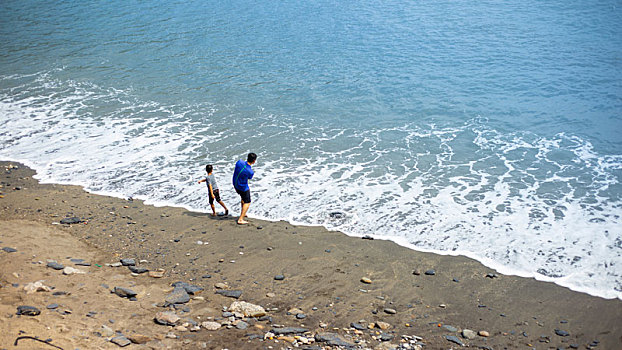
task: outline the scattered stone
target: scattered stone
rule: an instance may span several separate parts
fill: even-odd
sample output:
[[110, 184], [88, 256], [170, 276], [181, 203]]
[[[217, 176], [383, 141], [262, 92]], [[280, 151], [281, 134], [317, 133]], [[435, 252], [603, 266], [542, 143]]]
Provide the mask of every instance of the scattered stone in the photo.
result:
[[274, 280], [280, 280], [278, 281], [283, 280], [285, 279], [284, 275], [276, 275], [274, 278]]
[[458, 283], [459, 283], [459, 279], [455, 278], [453, 278], [452, 281]]
[[217, 322], [210, 321], [206, 321], [201, 323], [201, 326], [206, 329], [212, 331], [218, 330], [221, 326], [221, 324]]
[[454, 332], [458, 332], [458, 328], [455, 327], [450, 325], [444, 325], [441, 327], [447, 330], [447, 331]]
[[121, 347], [124, 347], [131, 344], [131, 341], [127, 338], [124, 336], [119, 336], [112, 338], [110, 341], [115, 344]]
[[306, 317], [307, 316], [303, 313], [298, 313], [297, 315], [296, 313], [296, 318], [299, 319], [305, 319]]
[[352, 329], [353, 328], [357, 330], [364, 330], [367, 328], [359, 323], [352, 322], [350, 325]]
[[277, 295], [274, 293], [270, 292], [266, 294], [266, 297], [269, 298], [273, 298]]
[[68, 266], [63, 269], [63, 273], [64, 275], [81, 274], [85, 274], [86, 272], [82, 270]]
[[557, 329], [555, 329], [555, 334], [557, 334], [559, 336], [565, 337], [570, 335], [570, 333], [566, 331]]
[[199, 293], [204, 290], [203, 288], [198, 286], [194, 285], [184, 282], [176, 282], [172, 284], [173, 287], [178, 288], [183, 288], [188, 294], [193, 295]]
[[225, 283], [220, 282], [218, 283], [217, 283], [213, 286], [217, 289], [225, 289], [229, 286]]
[[77, 224], [85, 222], [85, 221], [77, 217], [71, 217], [69, 218], [65, 218], [60, 221], [61, 224], [66, 224], [70, 225], [73, 224]]
[[374, 239], [373, 237], [369, 235], [366, 235], [362, 237], [362, 239], [369, 240], [374, 240]]
[[108, 265], [111, 267], [118, 267], [123, 266], [121, 262], [116, 262]]
[[475, 331], [467, 329], [463, 329], [462, 332], [462, 336], [467, 339], [471, 340], [476, 338], [477, 334]]
[[283, 328], [272, 328], [270, 332], [276, 335], [295, 334], [300, 334], [304, 333], [308, 331], [309, 330], [305, 328], [289, 327], [285, 327]]
[[189, 295], [184, 288], [177, 286], [176, 286], [172, 292], [165, 299], [165, 306], [171, 305], [174, 304], [184, 304], [190, 301], [190, 297]]
[[13, 248], [9, 247], [3, 247], [2, 250], [8, 253], [18, 252], [17, 251], [17, 250]]
[[489, 337], [490, 335], [490, 333], [486, 331], [479, 331], [478, 334], [483, 337]]
[[242, 291], [238, 290], [220, 290], [216, 291], [216, 294], [222, 295], [226, 297], [229, 297], [237, 299], [241, 297]]
[[33, 316], [37, 316], [41, 313], [39, 309], [35, 307], [31, 306], [23, 305], [17, 307], [17, 315]]
[[384, 311], [385, 313], [390, 314], [395, 314], [398, 312], [394, 309], [390, 308], [385, 308]]
[[237, 329], [244, 330], [248, 328], [249, 326], [249, 324], [241, 320], [238, 320], [233, 323], [233, 324]]
[[135, 259], [131, 258], [123, 258], [125, 259], [121, 259], [120, 261], [123, 266], [135, 266], [136, 264]]
[[498, 275], [494, 273], [488, 273], [487, 272], [486, 277], [489, 278], [493, 279], [498, 277]]
[[382, 333], [380, 336], [380, 340], [383, 341], [390, 341], [394, 339], [394, 335], [385, 333]]
[[382, 330], [386, 330], [390, 328], [391, 326], [390, 324], [385, 322], [379, 321], [375, 323], [375, 327], [376, 326]]
[[134, 266], [131, 265], [127, 267], [132, 273], [141, 274], [149, 271], [148, 269]]
[[328, 344], [330, 346], [337, 346], [348, 347], [350, 348], [355, 347], [355, 344], [349, 342], [344, 339], [339, 335], [335, 333], [317, 333], [315, 336], [315, 340], [318, 342], [324, 342]]
[[162, 325], [174, 326], [180, 319], [181, 318], [174, 313], [175, 312], [169, 311], [160, 311], [162, 312], [158, 312], [154, 318], [155, 322]]
[[121, 297], [130, 298], [136, 297], [137, 293], [132, 290], [128, 288], [120, 287], [114, 287], [113, 292], [115, 294]]
[[238, 312], [242, 314], [246, 317], [260, 317], [266, 315], [266, 312], [264, 308], [258, 305], [257, 305], [242, 301], [234, 301], [230, 306], [228, 310], [232, 312]]
[[431, 276], [435, 275], [435, 270], [431, 269], [426, 271], [425, 270], [425, 275], [429, 275]]
[[445, 340], [446, 339], [451, 342], [459, 345], [463, 347], [465, 346], [465, 345], [460, 339], [455, 336], [451, 335], [452, 336], [445, 336]]
[[126, 337], [133, 343], [136, 344], [143, 344], [148, 342], [152, 340], [152, 338], [141, 334], [133, 334]]
[[362, 277], [360, 281], [366, 284], [371, 284], [372, 282], [372, 280], [370, 278], [366, 277]]
[[103, 337], [112, 337], [115, 333], [113, 329], [105, 325], [102, 325], [100, 332]]
[[54, 303], [47, 305], [46, 308], [51, 310], [55, 309], [59, 307], [59, 304], [55, 303]]
[[149, 277], [156, 278], [161, 278], [164, 276], [165, 270], [160, 268], [154, 271], [149, 271], [148, 273]]
[[64, 268], [65, 267], [61, 264], [55, 261], [49, 261], [46, 266], [52, 268], [56, 270], [63, 270]]
[[23, 288], [26, 292], [26, 294], [30, 294], [41, 291], [48, 292], [52, 290], [50, 287], [43, 284], [44, 280], [40, 280], [38, 281], [29, 283]]
[[413, 271], [413, 275], [420, 276], [418, 275], [422, 275], [421, 274], [420, 270], [416, 269]]

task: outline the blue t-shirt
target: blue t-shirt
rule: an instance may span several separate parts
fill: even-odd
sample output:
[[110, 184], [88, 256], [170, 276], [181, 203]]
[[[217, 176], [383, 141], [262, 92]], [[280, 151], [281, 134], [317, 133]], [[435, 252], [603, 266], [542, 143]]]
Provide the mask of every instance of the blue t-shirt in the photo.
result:
[[250, 189], [248, 185], [248, 180], [253, 178], [254, 172], [251, 167], [246, 161], [238, 160], [236, 163], [234, 172], [233, 177], [233, 184], [235, 188], [240, 191], [249, 191]]

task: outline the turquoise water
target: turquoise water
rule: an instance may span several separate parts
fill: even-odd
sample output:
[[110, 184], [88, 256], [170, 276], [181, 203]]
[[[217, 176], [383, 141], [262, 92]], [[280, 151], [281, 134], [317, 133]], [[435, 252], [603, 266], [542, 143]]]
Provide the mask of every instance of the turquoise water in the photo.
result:
[[42, 181], [78, 184], [93, 192], [141, 198], [158, 205], [175, 205], [203, 211], [208, 207], [203, 187], [194, 185], [206, 163], [213, 163], [224, 201], [232, 208], [238, 199], [229, 184], [234, 163], [251, 151], [259, 154], [250, 217], [324, 226], [353, 235], [373, 234], [416, 249], [471, 256], [503, 272], [535, 277], [606, 298], [622, 298], [622, 62], [622, 2], [569, 3], [562, 1], [508, 3], [500, 1], [391, 1], [379, 3], [322, 1], [277, 3], [176, 1], [83, 3], [79, 2], [2, 1], [0, 8], [0, 158], [23, 161], [37, 170]]

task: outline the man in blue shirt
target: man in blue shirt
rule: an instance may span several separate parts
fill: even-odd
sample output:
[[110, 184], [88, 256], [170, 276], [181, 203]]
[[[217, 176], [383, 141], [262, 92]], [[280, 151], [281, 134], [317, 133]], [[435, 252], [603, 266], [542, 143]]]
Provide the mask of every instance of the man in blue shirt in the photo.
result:
[[241, 213], [237, 223], [241, 225], [248, 224], [244, 219], [249, 208], [250, 207], [251, 199], [250, 189], [248, 185], [248, 180], [253, 178], [254, 172], [251, 167], [255, 162], [258, 156], [254, 153], [249, 153], [246, 162], [239, 160], [236, 163], [233, 178], [233, 184], [236, 191], [241, 196]]

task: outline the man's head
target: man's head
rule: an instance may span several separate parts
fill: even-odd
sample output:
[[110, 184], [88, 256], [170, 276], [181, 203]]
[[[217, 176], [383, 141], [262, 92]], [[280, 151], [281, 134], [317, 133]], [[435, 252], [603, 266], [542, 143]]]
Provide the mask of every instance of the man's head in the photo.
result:
[[210, 163], [210, 165], [206, 165], [206, 172], [209, 173], [207, 174], [212, 173], [213, 169], [213, 167]]
[[250, 164], [256, 163], [255, 162], [257, 158], [257, 155], [254, 153], [249, 153], [247, 158], [247, 162]]

